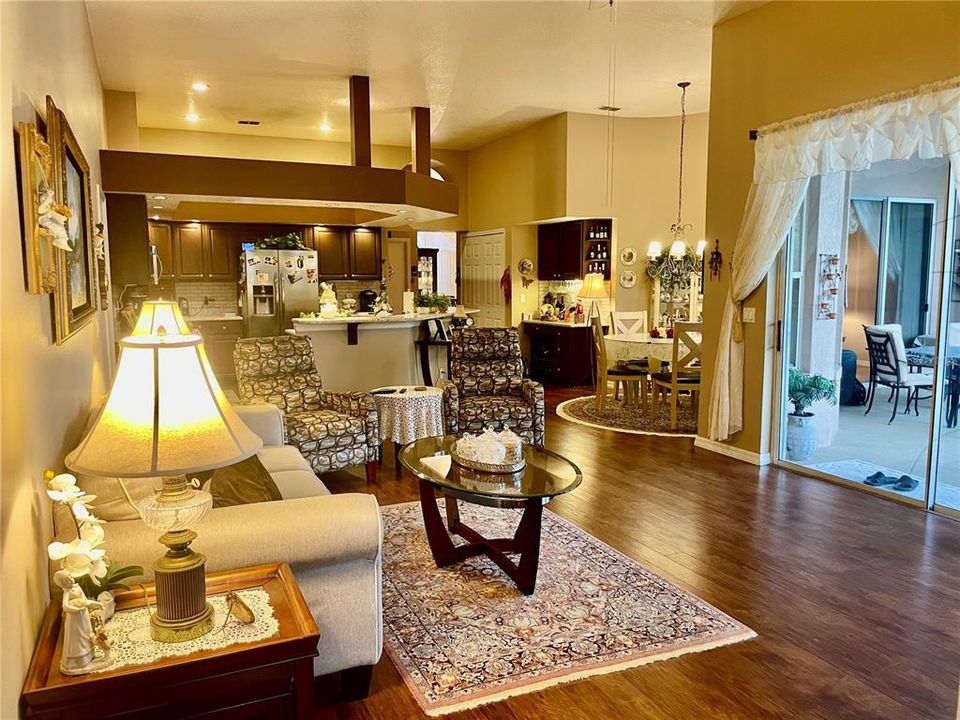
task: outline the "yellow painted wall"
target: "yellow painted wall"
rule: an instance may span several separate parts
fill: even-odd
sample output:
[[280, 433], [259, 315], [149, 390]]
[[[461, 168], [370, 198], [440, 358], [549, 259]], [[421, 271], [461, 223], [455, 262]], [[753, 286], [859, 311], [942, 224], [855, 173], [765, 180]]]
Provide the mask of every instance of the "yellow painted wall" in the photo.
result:
[[[725, 259], [730, 260], [752, 174], [753, 148], [747, 133], [752, 128], [960, 74], [960, 2], [775, 2], [729, 20], [714, 28], [713, 41], [706, 218], [707, 238], [719, 238]], [[765, 283], [746, 304], [757, 308], [758, 323], [745, 327], [744, 430], [731, 440], [735, 446], [753, 452], [768, 450], [769, 396], [773, 363], [773, 320], [770, 316], [773, 283]], [[704, 397], [708, 398], [724, 297], [728, 289], [729, 271], [725, 269], [720, 282], [708, 283], [705, 300]], [[700, 429], [706, 435], [708, 402], [701, 403]]]
[[[647, 280], [645, 254], [650, 242], [656, 239], [668, 245], [671, 239], [669, 228], [676, 221], [677, 207], [680, 118], [616, 118], [614, 127], [613, 204], [609, 206], [607, 191], [607, 118], [601, 115], [568, 114], [566, 216], [615, 218], [611, 291], [617, 310], [650, 310], [650, 285]], [[693, 225], [686, 239], [693, 246], [704, 237], [705, 220], [707, 139], [708, 121], [706, 113], [687, 117], [685, 140], [683, 220]], [[621, 288], [617, 280], [620, 268], [617, 259], [620, 248], [636, 249], [641, 257], [630, 269], [637, 273], [638, 284], [632, 289]], [[687, 94], [697, 91], [692, 87]]]
[[80, 3], [0, 3], [0, 18], [3, 78], [0, 105], [0, 156], [2, 160], [2, 248], [0, 256], [0, 299], [3, 303], [0, 330], [0, 406], [0, 436], [0, 553], [2, 557], [2, 581], [0, 585], [0, 664], [0, 718], [16, 718], [19, 693], [43, 611], [48, 603], [46, 546], [50, 538], [50, 504], [44, 492], [42, 474], [45, 468], [62, 468], [62, 457], [77, 442], [90, 402], [105, 391], [108, 378], [107, 314], [98, 312], [96, 320], [60, 347], [53, 345], [50, 297], [25, 293], [11, 123], [35, 120], [36, 108], [45, 109], [45, 95], [50, 94], [64, 112], [91, 167], [95, 192], [99, 177], [98, 152], [104, 141], [102, 92], [84, 5]]
[[[537, 307], [535, 285], [524, 292], [515, 265], [523, 256], [536, 260], [536, 227], [525, 223], [563, 216], [566, 204], [566, 141], [567, 115], [557, 115], [511, 134], [469, 152], [469, 230], [474, 231], [504, 229], [506, 236], [506, 261], [511, 267], [513, 301], [508, 309], [507, 322], [518, 324], [522, 312], [530, 313]], [[520, 302], [522, 295], [526, 297], [526, 303]]]
[[[349, 143], [264, 136], [148, 128], [139, 128], [140, 151], [147, 152], [321, 163], [347, 165], [351, 163]], [[463, 151], [438, 149], [432, 151], [432, 158], [443, 165], [439, 170], [446, 180], [459, 186], [460, 214], [455, 217], [418, 225], [416, 229], [462, 231], [468, 229], [468, 186], [467, 153]], [[411, 152], [409, 147], [375, 145], [372, 149], [372, 164], [377, 167], [400, 168], [411, 162]]]

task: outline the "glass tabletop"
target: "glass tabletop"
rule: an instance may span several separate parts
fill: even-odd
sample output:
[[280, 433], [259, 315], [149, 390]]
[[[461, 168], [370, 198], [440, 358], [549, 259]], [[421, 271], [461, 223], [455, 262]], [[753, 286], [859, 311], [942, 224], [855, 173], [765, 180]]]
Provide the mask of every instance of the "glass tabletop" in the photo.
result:
[[478, 471], [456, 464], [450, 455], [450, 447], [457, 439], [456, 434], [442, 437], [432, 437], [418, 440], [405, 446], [400, 453], [400, 463], [416, 477], [434, 484], [442, 490], [447, 489], [459, 494], [488, 498], [519, 500], [535, 498], [550, 498], [573, 490], [582, 482], [582, 475], [579, 468], [573, 463], [555, 452], [527, 444], [523, 444], [523, 453], [526, 466], [516, 473], [498, 474]]

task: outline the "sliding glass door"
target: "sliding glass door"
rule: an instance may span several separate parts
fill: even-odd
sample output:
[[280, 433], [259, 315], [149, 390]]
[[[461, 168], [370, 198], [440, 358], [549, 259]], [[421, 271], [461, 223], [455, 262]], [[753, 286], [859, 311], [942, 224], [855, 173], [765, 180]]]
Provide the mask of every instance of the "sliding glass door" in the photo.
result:
[[[880, 163], [863, 172], [814, 178], [803, 207], [788, 236], [782, 256], [781, 279], [779, 461], [814, 474], [924, 507], [936, 503], [960, 510], [960, 434], [954, 409], [960, 404], [960, 247], [954, 239], [947, 254], [945, 225], [956, 206], [952, 195], [948, 204], [948, 166], [945, 160]], [[930, 481], [936, 476], [953, 478], [953, 484], [934, 488]], [[942, 324], [957, 336], [940, 340], [937, 330]], [[947, 379], [948, 368], [956, 368], [956, 381]], [[947, 288], [941, 281], [948, 275], [953, 280]]]

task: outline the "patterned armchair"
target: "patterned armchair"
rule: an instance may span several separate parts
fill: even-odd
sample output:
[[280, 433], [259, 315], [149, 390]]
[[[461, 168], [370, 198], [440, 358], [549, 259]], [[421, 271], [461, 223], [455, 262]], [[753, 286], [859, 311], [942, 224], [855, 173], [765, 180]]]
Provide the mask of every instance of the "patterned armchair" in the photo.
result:
[[315, 473], [319, 474], [366, 464], [367, 481], [376, 481], [380, 440], [377, 408], [370, 394], [359, 392], [331, 392], [323, 390], [320, 376], [316, 370], [313, 349], [307, 336], [288, 336], [241, 338], [235, 345], [234, 356], [239, 396], [244, 403], [265, 402], [276, 405], [283, 411], [287, 443], [297, 446], [310, 463]]
[[544, 391], [539, 383], [523, 378], [523, 366], [518, 333], [515, 328], [457, 328], [452, 330], [451, 361], [451, 378], [442, 380], [438, 385], [443, 391], [446, 432], [456, 434], [481, 431], [487, 427], [513, 430], [527, 442], [542, 447], [544, 443], [545, 423]]

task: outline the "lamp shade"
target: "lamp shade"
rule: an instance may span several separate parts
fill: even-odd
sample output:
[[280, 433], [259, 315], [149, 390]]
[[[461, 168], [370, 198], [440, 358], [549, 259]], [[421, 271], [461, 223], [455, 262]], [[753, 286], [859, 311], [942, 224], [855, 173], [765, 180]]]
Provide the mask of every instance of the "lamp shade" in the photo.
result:
[[89, 434], [66, 458], [67, 467], [85, 474], [127, 477], [173, 476], [221, 467], [250, 457], [262, 447], [262, 440], [244, 424], [227, 400], [212, 372], [200, 337], [196, 335], [135, 335], [120, 340], [121, 351], [117, 371], [108, 397]]
[[649, 258], [657, 258], [662, 252], [662, 244], [658, 241], [652, 241], [649, 245], [647, 254]]
[[181, 335], [187, 335], [191, 333], [176, 302], [160, 300], [149, 300], [144, 302], [135, 327], [132, 336]]
[[604, 283], [604, 279], [602, 273], [587, 273], [584, 277], [584, 281], [578, 296], [585, 299], [598, 299], [607, 297], [607, 292]]

